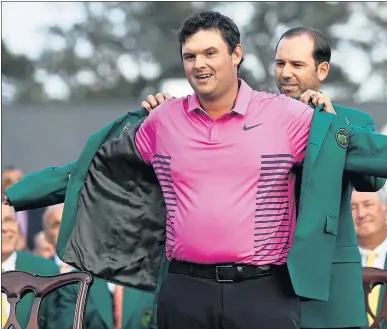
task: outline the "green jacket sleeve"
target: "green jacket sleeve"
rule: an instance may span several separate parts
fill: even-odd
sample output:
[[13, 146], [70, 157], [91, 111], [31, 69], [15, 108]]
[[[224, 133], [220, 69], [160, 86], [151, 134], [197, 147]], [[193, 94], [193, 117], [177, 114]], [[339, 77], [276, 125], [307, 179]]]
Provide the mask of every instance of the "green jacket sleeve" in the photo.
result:
[[[39, 208], [64, 202], [68, 183], [71, 174], [76, 168], [76, 160], [61, 167], [50, 167], [38, 172], [27, 175], [17, 183], [10, 187], [5, 192], [16, 211]], [[106, 139], [113, 137], [109, 132], [113, 130], [118, 133], [123, 129], [126, 123], [122, 120], [128, 114], [124, 114], [91, 135], [83, 152], [94, 152], [93, 147], [101, 145]], [[130, 112], [132, 118], [140, 119], [149, 114], [143, 107]]]
[[50, 167], [38, 172], [27, 175], [17, 183], [8, 188], [5, 192], [14, 207], [16, 211], [39, 208], [64, 202], [67, 185], [70, 175], [76, 164], [75, 160], [62, 167]]
[[345, 170], [363, 174], [387, 178], [387, 136], [372, 132], [368, 129], [356, 126], [351, 126], [349, 130], [350, 134], [347, 154], [345, 166]]
[[[380, 190], [384, 185], [387, 179], [378, 177], [350, 172], [348, 172], [348, 177], [350, 181], [356, 190], [360, 192], [375, 192]], [[373, 119], [368, 115], [364, 115], [364, 123], [362, 127], [371, 131], [375, 131], [375, 125]]]

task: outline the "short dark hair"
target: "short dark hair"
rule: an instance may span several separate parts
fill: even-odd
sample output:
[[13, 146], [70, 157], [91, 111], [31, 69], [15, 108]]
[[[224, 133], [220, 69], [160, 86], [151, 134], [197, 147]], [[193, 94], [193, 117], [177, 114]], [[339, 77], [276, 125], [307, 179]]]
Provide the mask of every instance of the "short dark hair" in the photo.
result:
[[277, 50], [279, 43], [283, 38], [291, 38], [295, 36], [306, 35], [312, 39], [314, 43], [313, 56], [315, 63], [316, 67], [321, 63], [325, 61], [329, 63], [331, 58], [331, 48], [329, 44], [328, 40], [323, 33], [315, 29], [307, 27], [297, 27], [288, 30], [282, 34], [277, 44], [276, 49]]
[[[222, 37], [227, 44], [229, 49], [229, 52], [231, 55], [237, 45], [240, 44], [240, 33], [238, 28], [234, 21], [230, 18], [218, 12], [210, 11], [203, 11], [205, 12], [196, 13], [189, 16], [183, 23], [181, 28], [177, 32], [178, 38], [180, 45], [180, 54], [181, 56], [182, 47], [186, 40], [190, 37], [196, 33], [201, 30], [217, 29], [221, 32]], [[243, 56], [240, 63], [238, 66], [238, 70], [244, 59]]]

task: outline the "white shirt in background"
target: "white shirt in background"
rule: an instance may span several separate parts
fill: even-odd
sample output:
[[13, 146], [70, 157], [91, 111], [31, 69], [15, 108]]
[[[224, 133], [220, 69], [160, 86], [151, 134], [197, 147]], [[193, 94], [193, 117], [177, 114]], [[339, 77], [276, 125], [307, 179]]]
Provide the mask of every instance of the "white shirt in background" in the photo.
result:
[[[387, 238], [376, 248], [375, 248], [374, 252], [376, 255], [372, 268], [373, 267], [381, 269], [384, 269], [385, 259], [386, 261], [387, 249]], [[362, 266], [366, 267], [367, 263], [367, 259], [368, 255], [373, 251], [366, 249], [365, 249], [359, 246], [360, 254], [361, 254]]]
[[[16, 267], [17, 254], [18, 253], [14, 252], [3, 262], [2, 263], [1, 268], [2, 266], [2, 272], [4, 272], [15, 271]], [[2, 298], [5, 298], [6, 302], [4, 311], [8, 318], [9, 317], [10, 311], [10, 305], [7, 300], [7, 296], [3, 293], [2, 294]]]

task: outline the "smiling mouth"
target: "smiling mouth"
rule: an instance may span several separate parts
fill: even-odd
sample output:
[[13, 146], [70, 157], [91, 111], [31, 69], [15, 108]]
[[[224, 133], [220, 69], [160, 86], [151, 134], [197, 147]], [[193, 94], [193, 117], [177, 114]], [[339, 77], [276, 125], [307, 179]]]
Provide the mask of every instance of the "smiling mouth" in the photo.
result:
[[356, 225], [358, 226], [362, 226], [372, 224], [372, 221], [368, 221], [360, 220], [361, 221], [356, 221]]
[[297, 86], [294, 84], [282, 84], [282, 87], [287, 88], [292, 88]]
[[14, 235], [6, 234], [2, 234], [2, 236], [1, 237], [3, 242], [13, 242], [14, 238]]
[[212, 74], [202, 74], [200, 75], [196, 75], [196, 79], [201, 80], [205, 80], [210, 78], [211, 76], [212, 78]]

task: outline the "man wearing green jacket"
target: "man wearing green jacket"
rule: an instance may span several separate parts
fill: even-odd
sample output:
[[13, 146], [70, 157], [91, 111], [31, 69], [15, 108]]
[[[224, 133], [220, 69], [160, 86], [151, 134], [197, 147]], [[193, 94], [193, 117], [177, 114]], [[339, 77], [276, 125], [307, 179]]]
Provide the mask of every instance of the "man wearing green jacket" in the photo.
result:
[[[375, 127], [373, 120], [368, 114], [354, 109], [348, 108], [332, 103], [327, 95], [320, 92], [322, 84], [328, 75], [331, 52], [328, 40], [319, 32], [313, 29], [300, 27], [288, 30], [281, 37], [276, 48], [275, 69], [275, 75], [278, 88], [281, 93], [291, 97], [299, 98], [303, 103], [308, 103], [313, 107], [324, 104], [324, 110], [339, 115], [354, 124], [374, 131]], [[354, 277], [353, 273], [357, 271], [357, 278], [361, 269], [360, 257], [345, 257], [341, 260], [338, 255], [332, 267], [332, 276], [330, 288], [330, 298], [328, 302], [318, 301], [301, 301], [301, 327], [306, 328], [342, 328], [364, 326], [366, 322], [364, 311], [364, 299], [359, 295], [361, 287], [358, 286], [357, 291], [352, 290], [353, 282], [349, 279]], [[341, 247], [355, 244], [356, 237], [352, 221], [350, 197], [353, 187], [360, 191], [377, 191], [384, 185], [385, 179], [377, 178], [345, 172], [343, 177], [339, 224], [336, 245], [338, 252]], [[148, 110], [153, 109], [170, 97], [170, 95], [160, 93], [154, 96], [150, 95], [141, 105]], [[350, 296], [358, 296], [357, 299]]]
[[[20, 232], [17, 224], [14, 210], [10, 207], [3, 204], [1, 208], [2, 229], [1, 253], [2, 267], [2, 272], [17, 271], [23, 271], [44, 276], [50, 276], [59, 274], [59, 268], [50, 260], [22, 251], [17, 251], [17, 245]], [[53, 291], [44, 298], [41, 305], [38, 316], [38, 321], [39, 329], [53, 329], [57, 328], [56, 323], [57, 317], [58, 303], [60, 296], [57, 291]], [[16, 316], [21, 328], [26, 328], [29, 320], [31, 309], [34, 299], [33, 293], [29, 292], [19, 302], [16, 307]], [[6, 319], [9, 315], [9, 305], [4, 298], [6, 296], [2, 294], [2, 316], [4, 311]]]
[[[360, 192], [354, 191], [352, 194], [352, 211], [363, 267], [372, 267], [387, 270], [387, 213], [386, 209], [387, 205], [387, 186], [384, 186], [380, 191], [372, 193], [368, 192]], [[373, 289], [368, 299], [370, 308], [373, 314], [380, 314], [382, 309], [385, 291], [385, 287], [382, 285]], [[382, 328], [387, 329], [387, 323], [382, 320]], [[373, 323], [372, 317], [368, 315], [369, 325]]]
[[[71, 222], [75, 213], [73, 207], [78, 197], [90, 163], [98, 152], [99, 146], [104, 144], [113, 137], [118, 135], [120, 130], [129, 122], [136, 123], [141, 116], [146, 115], [145, 111], [140, 110], [122, 117], [92, 136], [89, 140], [87, 146], [79, 159], [77, 164], [73, 163], [61, 168], [51, 168], [35, 175], [30, 175], [29, 180], [24, 180], [25, 186], [29, 186], [30, 190], [34, 188], [34, 184], [43, 183], [41, 191], [32, 198], [24, 199], [25, 195], [12, 195], [12, 187], [7, 193], [16, 208], [21, 209], [25, 207], [47, 205], [63, 198], [66, 193], [63, 188], [71, 175], [70, 185], [67, 191], [69, 202], [67, 218], [70, 225], [63, 225], [62, 238], [58, 246], [60, 254], [70, 261], [77, 262], [70, 256], [64, 254], [72, 251], [67, 243], [70, 233], [74, 231]], [[316, 158], [319, 153], [326, 156], [331, 152], [324, 140], [328, 130], [341, 126], [337, 124], [335, 119], [321, 115], [317, 113], [314, 120], [316, 124], [312, 125], [310, 141], [304, 166], [303, 183], [301, 190], [300, 212], [321, 218], [315, 202], [306, 191], [314, 192], [313, 196], [319, 200], [319, 193], [314, 190], [309, 191], [309, 186], [317, 181], [310, 175], [312, 167], [320, 172], [319, 181], [321, 189], [326, 191], [332, 189], [327, 184], [332, 180], [336, 192], [341, 190], [336, 181], [341, 180], [342, 176], [339, 172], [344, 164], [342, 154], [338, 150], [334, 151], [336, 161], [329, 163], [337, 167], [330, 175], [320, 173], [325, 167]], [[330, 281], [329, 276], [321, 276], [321, 287], [317, 287], [317, 283], [311, 283], [311, 274], [317, 276], [315, 272], [309, 273], [316, 263], [314, 258], [319, 250], [318, 246], [324, 247], [324, 243], [320, 245], [322, 239], [306, 239], [304, 229], [309, 226], [305, 221], [307, 216], [299, 216], [295, 239], [298, 240], [289, 256], [290, 271], [293, 272], [294, 285], [300, 295], [311, 299], [327, 301], [331, 292], [326, 288]], [[339, 213], [335, 200], [337, 193], [328, 193], [331, 199], [327, 200], [332, 206], [329, 217], [327, 214], [324, 230], [329, 234], [323, 240], [329, 242], [326, 249], [327, 257], [323, 262], [323, 267], [316, 266], [316, 270], [321, 267], [323, 273], [329, 273], [333, 263], [341, 264], [348, 262], [355, 265], [358, 261], [358, 256], [351, 245], [341, 246], [335, 250], [336, 236], [339, 236], [341, 222], [337, 220]], [[302, 272], [296, 272], [291, 265], [301, 261], [307, 263]], [[105, 277], [117, 282], [123, 282], [124, 278], [117, 274], [113, 276], [109, 274]], [[359, 161], [351, 162], [348, 168], [359, 172]], [[155, 290], [154, 282], [152, 278], [149, 282], [151, 289], [147, 285], [148, 290]], [[374, 166], [370, 163], [369, 173], [377, 173]], [[306, 245], [316, 254], [305, 254]], [[327, 137], [333, 145], [334, 138], [329, 131]], [[155, 278], [160, 271], [156, 270], [152, 273], [151, 277]], [[128, 284], [135, 286], [130, 278]], [[152, 204], [154, 196], [149, 195]], [[359, 290], [353, 294], [359, 297]], [[144, 173], [140, 170], [140, 176], [144, 177]], [[160, 236], [158, 242], [162, 243], [162, 236]], [[358, 282], [359, 278], [358, 272], [355, 276]], [[311, 208], [314, 208], [315, 215], [311, 212]], [[355, 142], [359, 138], [354, 135]], [[360, 142], [364, 144], [364, 140], [360, 138]], [[127, 129], [133, 128], [130, 124]], [[51, 194], [47, 195], [49, 189]], [[375, 150], [375, 145], [371, 146]], [[352, 159], [357, 159], [355, 155]], [[321, 224], [317, 224], [320, 229]], [[320, 308], [316, 304], [316, 309]], [[360, 135], [365, 132], [361, 131]]]
[[[342, 328], [363, 326], [367, 324], [364, 314], [364, 301], [359, 284], [355, 285], [353, 280], [360, 277], [361, 263], [357, 257], [340, 253], [341, 248], [356, 244], [356, 236], [353, 224], [351, 209], [351, 193], [354, 188], [359, 191], [377, 191], [384, 185], [385, 179], [361, 175], [345, 171], [343, 176], [341, 200], [335, 254], [333, 261], [330, 285], [330, 297], [328, 302], [318, 301], [309, 301], [301, 302], [301, 326], [305, 328]], [[339, 116], [343, 117], [352, 124], [373, 130], [375, 126], [373, 121], [366, 113], [336, 105], [332, 105], [328, 97], [320, 92], [321, 83], [325, 80], [329, 71], [330, 50], [329, 43], [321, 33], [310, 29], [296, 28], [285, 32], [281, 38], [277, 47], [275, 68], [277, 85], [280, 91], [289, 96], [296, 97], [301, 95], [300, 100], [304, 102], [312, 101], [314, 105], [324, 104], [329, 112], [335, 112]], [[358, 287], [356, 291], [350, 288], [354, 286]]]

